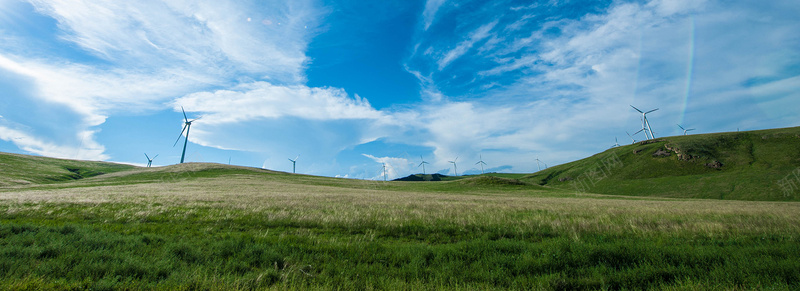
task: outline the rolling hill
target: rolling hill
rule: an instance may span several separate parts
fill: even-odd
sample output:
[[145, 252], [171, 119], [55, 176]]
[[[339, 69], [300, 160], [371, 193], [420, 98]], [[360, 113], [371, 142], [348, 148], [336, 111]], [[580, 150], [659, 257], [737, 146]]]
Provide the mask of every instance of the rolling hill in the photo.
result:
[[743, 200], [800, 201], [800, 189], [786, 182], [794, 181], [794, 185], [800, 185], [800, 178], [794, 176], [800, 169], [800, 127], [778, 129], [666, 137], [613, 148], [584, 159], [553, 167], [529, 175], [517, 176], [519, 180], [535, 184], [579, 192], [620, 195]]
[[[484, 179], [479, 176], [452, 177], [437, 175], [412, 175], [397, 181], [413, 181], [398, 184], [390, 183], [382, 186], [399, 190], [443, 191], [447, 192], [462, 191], [479, 184], [483, 187], [527, 187], [538, 190], [572, 191], [577, 194], [586, 193], [635, 196], [739, 200], [800, 201], [800, 178], [794, 174], [800, 173], [800, 127], [790, 128], [666, 137], [613, 148], [584, 159], [553, 167], [531, 174], [509, 174], [495, 173], [483, 175], [498, 177], [503, 179]], [[63, 182], [71, 182], [69, 186], [83, 186], [159, 182], [180, 178], [218, 177], [228, 175], [262, 175], [267, 179], [290, 183], [360, 188], [373, 185], [364, 181], [290, 174], [247, 167], [200, 163], [195, 163], [149, 168], [103, 162], [79, 161], [13, 154], [0, 153], [0, 188], [37, 187], [62, 187]], [[430, 184], [421, 181], [442, 181]]]

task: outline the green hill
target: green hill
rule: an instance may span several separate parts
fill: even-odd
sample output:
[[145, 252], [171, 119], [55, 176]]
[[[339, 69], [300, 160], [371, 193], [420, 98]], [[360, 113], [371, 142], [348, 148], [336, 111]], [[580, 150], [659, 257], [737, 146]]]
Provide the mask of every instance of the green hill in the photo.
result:
[[[767, 130], [667, 137], [614, 148], [584, 159], [553, 167], [531, 174], [505, 174], [499, 173], [473, 176], [413, 175], [397, 180], [412, 181], [443, 181], [418, 184], [414, 182], [380, 184], [381, 188], [394, 190], [451, 192], [468, 191], [477, 185], [482, 189], [501, 186], [514, 186], [538, 190], [555, 189], [562, 194], [566, 192], [637, 196], [742, 200], [800, 201], [800, 127]], [[103, 162], [79, 161], [4, 153], [0, 153], [0, 188], [39, 187], [61, 187], [132, 184], [235, 175], [260, 175], [265, 179], [287, 183], [355, 188], [374, 188], [381, 181], [369, 181], [296, 175], [253, 168], [217, 164], [195, 163], [149, 168]], [[486, 179], [487, 175], [504, 179]]]
[[0, 152], [0, 187], [4, 187], [37, 184], [49, 184], [58, 182], [73, 181], [105, 174], [134, 169], [135, 166], [103, 162], [69, 160], [7, 153]]
[[520, 178], [520, 180], [536, 184], [582, 192], [619, 195], [717, 199], [791, 201], [800, 200], [800, 178], [794, 176], [800, 169], [800, 127], [791, 128], [667, 137], [613, 148], [585, 159], [553, 167]]

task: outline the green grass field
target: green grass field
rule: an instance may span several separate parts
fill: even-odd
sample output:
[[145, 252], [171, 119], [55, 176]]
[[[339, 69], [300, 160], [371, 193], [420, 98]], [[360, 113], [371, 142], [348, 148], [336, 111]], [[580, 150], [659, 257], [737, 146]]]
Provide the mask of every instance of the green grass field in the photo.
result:
[[[138, 290], [142, 289], [173, 290], [333, 289], [350, 290], [388, 289], [501, 290], [623, 290], [638, 289], [691, 290], [748, 289], [797, 290], [800, 284], [800, 204], [792, 201], [747, 201], [743, 200], [780, 200], [761, 192], [724, 199], [691, 199], [671, 194], [627, 193], [644, 186], [624, 186], [621, 193], [592, 194], [607, 188], [601, 182], [620, 181], [636, 163], [633, 149], [655, 152], [662, 143], [612, 148], [622, 164], [593, 188], [578, 192], [567, 183], [540, 183], [544, 173], [551, 181], [586, 170], [569, 163], [530, 175], [502, 174], [437, 182], [387, 182], [326, 178], [223, 165], [194, 163], [154, 168], [141, 168], [104, 163], [60, 160], [0, 153], [0, 289], [9, 290]], [[711, 159], [723, 160], [723, 169], [687, 168], [678, 174], [738, 177], [757, 177], [746, 168], [791, 169], [793, 163], [760, 165], [762, 147], [754, 141], [755, 162], [713, 151], [728, 147], [707, 147]], [[605, 158], [607, 152], [582, 161], [589, 166]], [[666, 166], [662, 180], [672, 184], [675, 177]], [[686, 140], [696, 150], [704, 143]], [[658, 177], [638, 177], [654, 184]], [[682, 138], [668, 139], [667, 144], [678, 144]]]

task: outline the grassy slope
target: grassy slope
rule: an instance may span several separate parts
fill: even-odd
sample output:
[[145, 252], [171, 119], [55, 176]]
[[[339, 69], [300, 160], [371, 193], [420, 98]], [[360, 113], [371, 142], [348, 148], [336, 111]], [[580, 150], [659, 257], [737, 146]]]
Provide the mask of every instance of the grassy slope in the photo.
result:
[[[797, 203], [770, 202], [646, 199], [586, 194], [519, 183], [520, 175], [505, 175], [501, 178], [471, 177], [438, 183], [365, 181], [308, 176], [225, 165], [193, 163], [156, 168], [128, 168], [114, 173], [56, 183], [50, 179], [58, 169], [28, 174], [42, 183], [0, 188], [0, 289], [162, 289], [166, 290], [335, 289], [353, 290], [380, 289], [522, 289], [737, 289], [760, 288], [793, 289], [800, 287], [800, 214]], [[63, 161], [30, 157], [29, 168], [42, 170]], [[102, 163], [76, 162], [90, 169], [104, 168]], [[21, 170], [2, 169], [28, 179]]]
[[134, 169], [134, 166], [102, 162], [82, 161], [70, 160], [42, 157], [5, 153], [0, 152], [0, 187], [16, 186], [34, 184], [45, 184], [78, 180], [99, 175]]
[[[549, 168], [536, 173], [518, 178], [522, 181], [564, 189], [619, 195], [722, 199], [749, 200], [800, 200], [800, 193], [783, 193], [777, 182], [800, 167], [800, 127], [746, 132], [735, 132], [658, 138], [656, 143], [640, 143], [614, 148], [585, 159]], [[658, 150], [668, 151], [671, 155], [664, 157], [653, 157]], [[705, 166], [715, 161], [721, 162], [723, 166], [718, 169]]]

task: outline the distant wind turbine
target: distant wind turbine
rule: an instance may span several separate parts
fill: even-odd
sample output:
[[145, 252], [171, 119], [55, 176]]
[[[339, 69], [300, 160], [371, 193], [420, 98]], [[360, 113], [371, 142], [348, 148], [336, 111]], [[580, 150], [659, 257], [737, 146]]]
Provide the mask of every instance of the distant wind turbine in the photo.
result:
[[145, 153], [144, 153], [148, 161], [147, 166], [147, 167], [151, 167], [151, 165], [153, 161], [158, 155], [157, 153], [153, 158], [151, 158]]
[[[636, 141], [631, 134], [629, 134], [626, 130], [626, 133], [632, 141], [632, 144], [636, 143]], [[641, 132], [641, 130], [639, 131], [637, 131], [634, 135], [639, 132]]]
[[387, 176], [386, 165], [384, 162], [382, 165], [383, 167], [384, 181], [387, 181]]
[[616, 136], [615, 138], [615, 144], [612, 146], [610, 147], [612, 148], [621, 146], [618, 144], [618, 140]]
[[180, 163], [184, 163], [184, 161], [186, 150], [188, 143], [188, 139], [190, 127], [192, 123], [193, 122], [201, 118], [202, 117], [199, 117], [190, 121], [186, 115], [185, 112], [184, 108], [181, 106], [182, 111], [185, 119], [185, 123], [183, 128], [178, 138], [173, 146], [174, 147], [178, 142], [183, 135], [184, 131], [186, 132], [186, 136], [184, 145], [181, 158]]
[[[643, 131], [644, 129], [646, 138], [651, 139], [654, 139], [654, 136], [648, 120], [646, 116], [647, 113], [650, 113], [655, 111], [659, 109], [658, 108], [645, 112], [642, 111], [635, 107], [631, 105], [630, 104], [631, 107], [640, 113], [642, 113], [642, 129]], [[650, 133], [650, 137], [648, 138], [647, 136], [648, 132]]]
[[482, 160], [482, 156], [481, 154], [480, 159], [476, 164], [480, 164], [481, 166], [481, 173], [484, 174], [484, 168], [483, 166], [487, 164]]
[[678, 124], [677, 124], [683, 131], [683, 135], [687, 135], [687, 132], [692, 130], [696, 130], [693, 128], [689, 129], [685, 129], [685, 128]]
[[425, 172], [425, 164], [430, 164], [427, 162], [423, 160], [425, 159], [421, 156], [420, 155], [421, 161], [421, 162], [418, 166], [418, 167], [422, 166], [423, 170], [423, 175], [427, 174]]
[[293, 173], [297, 173], [295, 172], [296, 166], [296, 162], [299, 157], [299, 155], [297, 155], [295, 159], [287, 159], [292, 162], [293, 166]]
[[540, 162], [541, 163], [545, 165], [545, 170], [547, 167], [546, 163], [543, 162], [538, 159], [538, 156], [535, 160], [537, 161], [537, 168], [539, 172], [541, 170], [540, 166]]
[[451, 162], [454, 166], [455, 177], [456, 176], [458, 176], [457, 167], [456, 160], [457, 162], [458, 157], [456, 157], [453, 161], [449, 161], [450, 164]]

